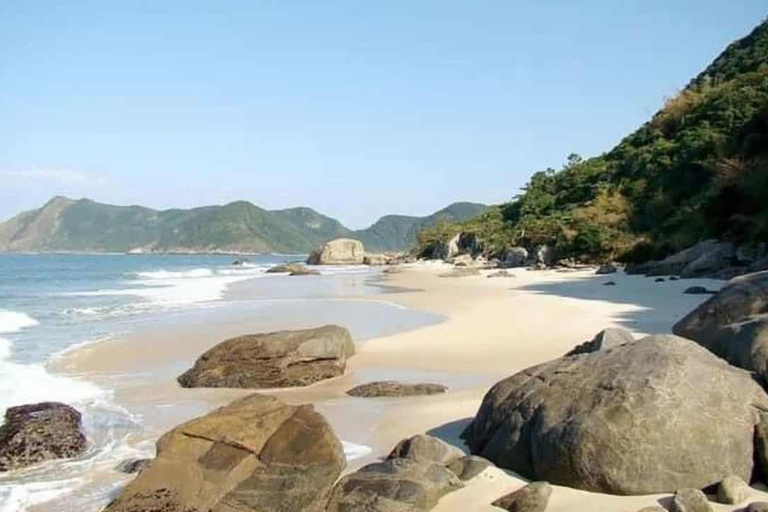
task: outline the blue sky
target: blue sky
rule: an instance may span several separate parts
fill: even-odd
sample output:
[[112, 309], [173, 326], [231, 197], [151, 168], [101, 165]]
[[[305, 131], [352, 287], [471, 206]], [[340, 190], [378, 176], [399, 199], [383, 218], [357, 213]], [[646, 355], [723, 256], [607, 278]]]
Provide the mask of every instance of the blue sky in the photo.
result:
[[267, 208], [307, 205], [359, 228], [388, 213], [427, 214], [457, 199], [492, 203], [510, 199], [535, 171], [559, 166], [572, 151], [587, 156], [602, 153], [635, 128], [734, 40], [744, 35], [768, 15], [764, 0], [668, 0], [567, 2], [414, 0], [362, 1], [124, 1], [99, 2], [12, 0], [0, 2], [0, 219], [39, 205], [57, 193], [119, 204], [135, 203], [155, 207], [186, 207], [245, 199]]

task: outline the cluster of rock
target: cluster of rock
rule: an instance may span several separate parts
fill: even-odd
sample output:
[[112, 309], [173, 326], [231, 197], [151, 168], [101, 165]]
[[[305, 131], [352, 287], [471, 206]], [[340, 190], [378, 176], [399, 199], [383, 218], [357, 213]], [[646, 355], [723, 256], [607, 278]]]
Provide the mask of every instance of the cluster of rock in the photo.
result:
[[307, 260], [307, 264], [312, 265], [364, 265], [377, 266], [390, 265], [415, 261], [414, 258], [403, 253], [367, 253], [362, 242], [352, 239], [340, 238], [325, 243], [311, 252]]
[[282, 264], [269, 268], [266, 272], [271, 274], [284, 273], [293, 276], [320, 275], [320, 272], [314, 269], [309, 268], [303, 264], [295, 262]]
[[351, 396], [368, 398], [375, 397], [397, 397], [426, 396], [445, 393], [448, 387], [439, 384], [429, 383], [405, 383], [394, 381], [378, 381], [357, 386], [347, 391], [347, 394]]
[[309, 385], [322, 380], [339, 376], [344, 373], [347, 359], [355, 354], [355, 348], [350, 333], [344, 328], [332, 324], [318, 328], [247, 335], [229, 339], [213, 347], [198, 358], [193, 367], [178, 377], [178, 383], [184, 387], [275, 388]]
[[731, 243], [718, 241], [713, 239], [700, 242], [689, 248], [658, 261], [651, 261], [636, 265], [629, 266], [626, 271], [630, 274], [641, 274], [649, 277], [656, 276], [674, 275], [684, 278], [700, 278], [704, 277], [727, 280], [740, 275], [761, 271], [768, 270], [768, 247], [765, 243], [758, 246], [747, 245], [737, 246]]

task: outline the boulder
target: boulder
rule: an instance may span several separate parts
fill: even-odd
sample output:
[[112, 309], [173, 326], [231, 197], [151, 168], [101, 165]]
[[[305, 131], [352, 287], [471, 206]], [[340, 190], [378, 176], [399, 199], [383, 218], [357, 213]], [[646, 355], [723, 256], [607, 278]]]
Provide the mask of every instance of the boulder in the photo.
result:
[[309, 405], [294, 406], [285, 404], [272, 397], [254, 394], [177, 427], [162, 436], [157, 443], [157, 457], [106, 507], [105, 512], [124, 512], [161, 511], [165, 512], [224, 511], [254, 512], [268, 510], [287, 512], [322, 512], [331, 488], [345, 466], [345, 459], [341, 443], [326, 420]]
[[768, 272], [761, 272], [736, 278], [674, 325], [673, 333], [693, 340], [734, 365], [756, 373], [763, 383], [768, 383]]
[[456, 234], [449, 240], [447, 242], [436, 245], [432, 254], [432, 259], [449, 260], [460, 253], [459, 244], [461, 234]]
[[386, 265], [393, 259], [389, 256], [384, 254], [366, 254], [363, 259], [363, 264], [371, 266], [382, 266]]
[[768, 502], [752, 502], [746, 509], [747, 512], [768, 512]]
[[738, 504], [746, 501], [751, 493], [751, 490], [747, 483], [741, 478], [737, 476], [730, 476], [725, 478], [719, 483], [717, 492], [718, 502], [724, 504]]
[[376, 381], [357, 386], [347, 391], [347, 394], [351, 396], [368, 398], [375, 397], [402, 397], [431, 395], [445, 393], [448, 387], [439, 384], [429, 383], [406, 383], [394, 381]]
[[310, 276], [321, 275], [321, 273], [314, 269], [307, 268], [305, 265], [299, 268], [290, 272], [288, 276]]
[[670, 508], [670, 512], [714, 512], [713, 508], [704, 493], [698, 489], [693, 489], [692, 488], [679, 490], [675, 493]]
[[475, 418], [463, 434], [472, 452], [525, 477], [590, 491], [624, 495], [664, 493], [687, 487], [702, 488], [718, 483], [725, 475], [736, 475], [748, 481], [752, 474], [756, 447], [758, 460], [763, 460], [765, 442], [754, 442], [767, 420], [763, 412], [768, 406], [768, 396], [753, 380], [750, 374], [729, 365], [695, 343], [673, 335], [657, 335], [602, 351], [562, 358], [527, 369], [498, 383], [487, 393]]
[[682, 293], [692, 295], [700, 295], [713, 294], [718, 293], [709, 290], [702, 286], [690, 286]]
[[736, 250], [732, 244], [712, 239], [700, 242], [684, 250], [670, 256], [660, 261], [650, 261], [637, 265], [633, 265], [627, 268], [627, 274], [643, 274], [650, 277], [657, 276], [679, 275], [686, 278], [701, 277], [713, 277], [728, 268], [733, 268], [733, 264], [737, 261]]
[[661, 506], [657, 505], [652, 505], [654, 506], [645, 507], [642, 509], [637, 512], [668, 512], [666, 511], [668, 510]]
[[616, 273], [618, 271], [618, 267], [613, 263], [609, 262], [601, 265], [596, 271], [596, 275], [604, 275]]
[[636, 341], [634, 337], [628, 330], [618, 328], [607, 328], [600, 332], [591, 340], [583, 343], [577, 346], [565, 355], [568, 356], [594, 352], [611, 348]]
[[49, 460], [76, 457], [86, 450], [86, 439], [81, 430], [81, 414], [70, 406], [55, 402], [44, 402], [7, 408], [5, 415], [5, 420], [0, 429], [0, 472], [11, 471]]
[[450, 260], [455, 266], [460, 267], [465, 267], [473, 265], [474, 261], [470, 254], [462, 254], [455, 257]]
[[494, 506], [501, 508], [510, 512], [545, 512], [552, 492], [551, 486], [546, 482], [534, 482], [523, 487], [493, 502]]
[[339, 238], [326, 243], [322, 246], [312, 251], [308, 258], [307, 263], [311, 265], [359, 265], [363, 264], [365, 256], [365, 249], [361, 241], [351, 239]]
[[291, 263], [280, 264], [273, 266], [266, 270], [266, 273], [286, 273], [299, 272], [305, 270], [306, 266], [300, 263], [294, 262], [289, 262]]
[[665, 282], [667, 280], [664, 278], [657, 278], [653, 281], [657, 283]]
[[513, 247], [505, 252], [499, 262], [499, 268], [513, 268], [525, 266], [529, 258], [529, 252], [523, 247]]
[[604, 283], [603, 282], [603, 286], [615, 286], [618, 284], [614, 281], [608, 281]]
[[467, 481], [472, 479], [481, 473], [486, 469], [493, 466], [488, 460], [481, 457], [471, 455], [469, 456], [464, 456], [449, 463], [447, 466], [452, 472], [458, 476], [461, 481]]
[[128, 459], [123, 461], [115, 468], [118, 472], [126, 474], [133, 474], [138, 473], [150, 465], [153, 459], [144, 458], [142, 459]]
[[544, 244], [536, 247], [532, 255], [533, 261], [534, 264], [538, 264], [547, 267], [551, 266], [555, 262], [556, 258], [556, 254], [554, 250], [551, 246]]
[[404, 512], [427, 511], [433, 508], [441, 497], [463, 486], [455, 474], [440, 464], [419, 462], [407, 459], [389, 459], [384, 461], [370, 464], [344, 477], [336, 484], [327, 507], [327, 512]]
[[192, 368], [180, 376], [178, 380], [182, 387], [275, 388], [307, 385], [344, 374], [347, 359], [354, 354], [354, 345], [348, 330], [332, 324], [317, 328], [240, 336], [227, 340], [212, 348], [199, 357]]
[[463, 451], [433, 436], [425, 435], [418, 435], [403, 440], [397, 444], [387, 458], [390, 459], [400, 458], [423, 462], [435, 463], [447, 466], [453, 462], [465, 456]]
[[729, 243], [718, 243], [712, 245], [708, 250], [692, 261], [686, 264], [680, 272], [680, 277], [685, 278], [695, 278], [714, 274], [732, 265], [735, 255], [735, 249], [733, 245]]

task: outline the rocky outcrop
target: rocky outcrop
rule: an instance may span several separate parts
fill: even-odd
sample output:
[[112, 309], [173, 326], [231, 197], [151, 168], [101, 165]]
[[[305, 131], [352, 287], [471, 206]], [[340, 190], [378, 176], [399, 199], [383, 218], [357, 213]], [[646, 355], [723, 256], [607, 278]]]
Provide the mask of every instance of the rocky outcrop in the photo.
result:
[[499, 262], [499, 268], [513, 268], [525, 266], [529, 258], [528, 250], [523, 247], [513, 247], [505, 252]]
[[471, 455], [469, 456], [464, 456], [449, 463], [447, 466], [452, 472], [458, 476], [461, 481], [467, 481], [472, 479], [488, 468], [493, 466], [488, 460], [481, 457]]
[[761, 272], [740, 277], [734, 280], [675, 324], [673, 328], [673, 333], [693, 340], [734, 365], [756, 373], [764, 384], [768, 383], [768, 272]]
[[462, 254], [467, 254], [473, 257], [477, 255], [481, 250], [479, 241], [475, 233], [463, 232], [455, 235], [448, 241], [437, 245], [432, 254], [432, 259], [441, 259], [447, 261], [451, 261], [456, 257]]
[[286, 273], [292, 276], [315, 275], [321, 275], [317, 270], [309, 268], [305, 265], [298, 263], [288, 263], [286, 264], [277, 265], [268, 269], [265, 273]]
[[747, 483], [741, 478], [737, 476], [730, 476], [725, 478], [719, 483], [717, 492], [718, 502], [724, 504], [738, 504], [747, 500], [751, 492], [751, 491]]
[[403, 397], [427, 395], [441, 394], [447, 392], [447, 387], [439, 384], [429, 383], [406, 383], [394, 381], [378, 381], [361, 385], [348, 390], [347, 394], [351, 396], [368, 398], [373, 397]]
[[178, 378], [178, 382], [184, 387], [268, 388], [303, 386], [344, 374], [347, 359], [354, 354], [354, 344], [348, 331], [340, 326], [328, 325], [319, 328], [248, 335], [227, 340], [207, 351], [197, 360], [193, 367]]
[[604, 275], [616, 273], [618, 271], [618, 267], [613, 263], [609, 262], [601, 265], [599, 267], [596, 271], [596, 275]]
[[546, 267], [552, 266], [556, 260], [556, 254], [554, 248], [548, 245], [544, 244], [536, 247], [532, 254], [532, 263], [535, 265], [542, 265]]
[[49, 460], [76, 457], [86, 450], [86, 439], [81, 430], [81, 414], [70, 406], [55, 402], [43, 402], [43, 403], [24, 405], [8, 408], [5, 413], [5, 420], [0, 429], [0, 472], [18, 469]]
[[332, 487], [345, 465], [342, 445], [325, 419], [309, 405], [291, 406], [270, 397], [254, 394], [175, 428], [161, 437], [157, 444], [157, 456], [150, 465], [139, 474], [105, 510], [105, 512], [130, 512], [159, 511], [165, 512], [224, 511], [253, 512], [271, 510], [286, 512], [322, 512]]
[[562, 358], [530, 368], [498, 383], [487, 393], [476, 416], [464, 433], [472, 452], [530, 479], [541, 480], [585, 490], [625, 495], [671, 492], [683, 488], [703, 488], [717, 483], [726, 475], [736, 475], [746, 480], [751, 478], [755, 458], [765, 462], [765, 439], [760, 440], [766, 422], [764, 411], [768, 410], [768, 396], [752, 379], [750, 374], [729, 365], [695, 343], [679, 337], [657, 335], [602, 351]]
[[628, 330], [617, 328], [607, 328], [600, 332], [591, 340], [583, 343], [577, 346], [565, 355], [568, 356], [595, 352], [611, 348], [636, 341], [634, 337]]
[[312, 251], [308, 258], [307, 263], [311, 265], [360, 265], [364, 263], [365, 253], [365, 249], [361, 241], [351, 239], [341, 238], [326, 243], [322, 246]]
[[551, 486], [545, 482], [534, 482], [523, 487], [493, 502], [494, 506], [501, 508], [510, 512], [544, 512], [548, 504], [552, 491]]
[[463, 486], [455, 474], [442, 465], [399, 458], [394, 458], [368, 465], [342, 478], [335, 486], [327, 508], [327, 512], [409, 512], [426, 511], [433, 508], [441, 497]]
[[425, 462], [441, 464], [447, 467], [452, 463], [466, 456], [463, 451], [435, 437], [421, 434], [403, 440], [395, 446], [387, 458], [390, 459], [400, 458], [412, 460], [418, 462]]

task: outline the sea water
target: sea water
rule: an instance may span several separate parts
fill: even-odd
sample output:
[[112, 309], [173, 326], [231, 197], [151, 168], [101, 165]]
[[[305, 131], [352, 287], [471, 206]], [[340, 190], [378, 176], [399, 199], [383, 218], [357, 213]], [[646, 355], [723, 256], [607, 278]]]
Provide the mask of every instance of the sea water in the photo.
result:
[[[265, 272], [273, 265], [302, 258], [293, 255], [251, 255], [248, 262], [234, 266], [232, 256], [218, 255], [106, 255], [0, 254], [0, 415], [10, 406], [43, 401], [59, 401], [74, 406], [83, 413], [83, 425], [88, 441], [88, 452], [73, 460], [52, 461], [21, 470], [0, 474], [0, 512], [16, 512], [87, 487], [94, 487], [93, 501], [79, 501], [77, 510], [98, 510], [108, 495], [122, 483], [119, 478], [108, 479], [113, 489], [93, 484], [94, 475], [113, 470], [117, 462], [133, 457], [152, 456], [152, 447], [127, 443], [126, 438], [137, 429], [141, 420], [113, 401], [111, 390], [96, 386], [84, 378], [52, 374], [46, 368], [46, 362], [74, 348], [124, 333], [168, 315], [186, 313], [198, 308], [227, 308], [228, 302], [224, 298], [228, 288], [240, 281], [278, 278]], [[323, 268], [323, 274], [372, 273], [376, 271], [363, 267]], [[307, 291], [305, 278], [295, 278], [300, 287], [294, 287], [293, 294], [312, 295], [318, 291]], [[352, 458], [365, 453], [365, 447], [345, 443], [347, 455]]]

